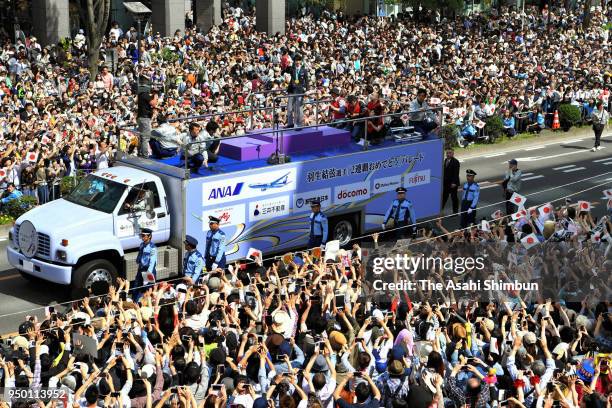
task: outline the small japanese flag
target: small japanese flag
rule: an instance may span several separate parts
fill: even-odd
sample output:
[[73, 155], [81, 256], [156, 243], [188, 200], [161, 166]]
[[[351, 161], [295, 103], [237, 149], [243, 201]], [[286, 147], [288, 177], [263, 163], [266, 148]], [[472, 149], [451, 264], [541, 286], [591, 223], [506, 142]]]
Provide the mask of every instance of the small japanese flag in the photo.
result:
[[262, 255], [263, 255], [261, 251], [257, 249], [253, 248], [249, 248], [247, 255], [247, 259], [248, 258], [253, 260], [262, 259]]
[[591, 238], [591, 242], [596, 243], [597, 243], [601, 242], [602, 236], [601, 231], [598, 231], [593, 234], [592, 234]]
[[586, 201], [578, 201], [577, 206], [578, 204], [578, 211], [589, 211], [591, 210], [591, 206], [590, 202]]
[[482, 220], [480, 228], [483, 232], [489, 232], [491, 231], [490, 226], [488, 221], [484, 220]]
[[51, 141], [50, 140], [47, 136], [43, 136], [41, 139], [41, 141], [43, 144], [47, 144]]
[[408, 122], [409, 118], [410, 117], [406, 114], [405, 114], [401, 116], [401, 120], [404, 122]]
[[443, 106], [443, 114], [450, 114], [450, 108], [447, 106]]
[[603, 191], [604, 195], [603, 199], [612, 199], [612, 189], [608, 189]]
[[540, 243], [537, 237], [534, 233], [531, 233], [521, 239], [521, 242], [526, 249], [529, 249], [534, 246]]
[[611, 199], [607, 201], [607, 209], [610, 210], [612, 209], [612, 199]]
[[28, 161], [32, 163], [36, 163], [38, 158], [38, 153], [36, 152], [28, 152], [26, 157], [27, 161]]
[[500, 218], [502, 218], [503, 214], [501, 210], [498, 210], [491, 214], [491, 218], [494, 220], [496, 220]]
[[152, 274], [154, 273], [146, 272], [142, 272], [143, 284], [146, 285], [152, 284], [155, 283], [155, 276]]
[[526, 197], [514, 192], [510, 199], [510, 202], [515, 205], [516, 205], [520, 208], [524, 208], [525, 203], [526, 201]]
[[462, 89], [459, 91], [459, 95], [462, 97], [466, 97], [468, 95], [468, 91], [466, 89]]
[[553, 207], [551, 203], [548, 203], [538, 208], [539, 213], [541, 217], [551, 217], [553, 213]]
[[527, 211], [524, 209], [522, 209], [517, 212], [511, 215], [513, 221], [517, 221], [527, 216]]
[[480, 120], [478, 120], [474, 122], [474, 126], [480, 129], [484, 128], [486, 124], [484, 124], [486, 123]]
[[441, 102], [442, 101], [438, 98], [433, 97], [431, 98], [430, 99], [429, 104], [432, 105], [439, 105]]
[[528, 214], [531, 215], [537, 215], [538, 211], [537, 210], [537, 206], [532, 206], [527, 209]]
[[7, 172], [5, 168], [0, 168], [0, 179], [2, 179], [6, 177], [7, 176]]

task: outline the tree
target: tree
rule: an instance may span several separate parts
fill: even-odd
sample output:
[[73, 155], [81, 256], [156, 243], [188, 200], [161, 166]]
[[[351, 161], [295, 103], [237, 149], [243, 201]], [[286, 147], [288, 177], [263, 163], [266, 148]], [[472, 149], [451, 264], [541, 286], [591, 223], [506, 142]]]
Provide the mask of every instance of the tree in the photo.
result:
[[584, 5], [583, 13], [584, 13], [582, 26], [583, 30], [585, 30], [589, 28], [591, 20], [591, 14], [592, 0], [585, 0]]
[[88, 42], [87, 49], [87, 53], [90, 77], [93, 81], [98, 72], [98, 65], [100, 57], [100, 46], [109, 21], [111, 0], [80, 0], [78, 3], [80, 16], [85, 25], [85, 29]]

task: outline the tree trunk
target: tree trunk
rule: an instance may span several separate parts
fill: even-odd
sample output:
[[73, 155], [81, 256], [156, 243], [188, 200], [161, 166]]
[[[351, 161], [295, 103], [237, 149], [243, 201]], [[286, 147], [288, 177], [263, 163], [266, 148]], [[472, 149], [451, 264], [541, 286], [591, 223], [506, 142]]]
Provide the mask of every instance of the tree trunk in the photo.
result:
[[587, 30], [589, 28], [591, 20], [591, 10], [592, 0], [585, 0], [584, 7], [584, 17], [582, 26], [583, 30]]
[[86, 29], [88, 42], [87, 47], [87, 53], [90, 75], [90, 79], [94, 80], [98, 72], [98, 67], [100, 56], [100, 45], [107, 26], [110, 13], [110, 6], [111, 0], [80, 0], [78, 4], [80, 13]]

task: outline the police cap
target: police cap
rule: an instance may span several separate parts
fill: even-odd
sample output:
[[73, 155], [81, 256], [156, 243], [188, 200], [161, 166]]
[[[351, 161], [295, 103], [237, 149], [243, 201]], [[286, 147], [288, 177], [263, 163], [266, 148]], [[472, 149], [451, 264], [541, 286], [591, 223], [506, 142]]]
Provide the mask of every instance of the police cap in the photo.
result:
[[184, 242], [189, 245], [195, 248], [198, 244], [198, 240], [192, 236], [188, 235], [187, 234]]
[[142, 233], [140, 234], [144, 234], [151, 235], [153, 231], [149, 228], [142, 228], [140, 232]]
[[466, 175], [471, 176], [476, 176], [477, 174], [474, 170], [470, 169], [467, 169], [466, 171]]
[[399, 187], [395, 189], [396, 193], [406, 193], [407, 191], [407, 189], [403, 187]]
[[220, 223], [220, 219], [217, 218], [213, 216], [209, 216], [209, 224], [214, 223], [220, 224], [218, 223]]
[[314, 199], [310, 201], [310, 205], [311, 207], [316, 206], [320, 206], [320, 204], [321, 204], [319, 199]]

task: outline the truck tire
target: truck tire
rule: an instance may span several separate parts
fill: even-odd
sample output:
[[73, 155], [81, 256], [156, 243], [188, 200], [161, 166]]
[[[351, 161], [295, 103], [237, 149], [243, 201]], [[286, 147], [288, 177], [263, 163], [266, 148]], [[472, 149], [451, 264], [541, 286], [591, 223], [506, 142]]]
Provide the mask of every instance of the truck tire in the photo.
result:
[[356, 214], [348, 214], [350, 215], [341, 216], [337, 218], [332, 219], [330, 230], [331, 240], [336, 240], [340, 241], [340, 247], [347, 245], [356, 235], [357, 231], [357, 219]]
[[108, 260], [102, 259], [98, 259], [87, 262], [77, 268], [73, 274], [71, 288], [71, 294], [73, 298], [78, 296], [82, 289], [89, 289], [93, 282], [103, 280], [107, 281], [109, 285], [113, 284], [117, 278], [118, 274], [116, 266]]

